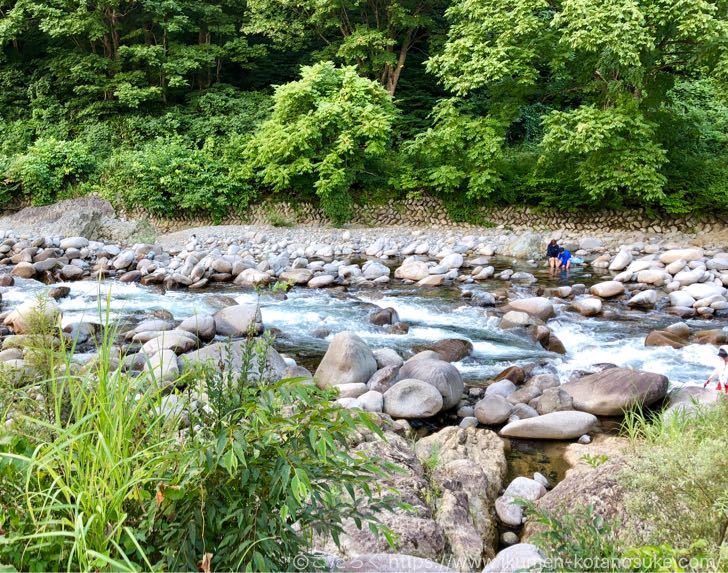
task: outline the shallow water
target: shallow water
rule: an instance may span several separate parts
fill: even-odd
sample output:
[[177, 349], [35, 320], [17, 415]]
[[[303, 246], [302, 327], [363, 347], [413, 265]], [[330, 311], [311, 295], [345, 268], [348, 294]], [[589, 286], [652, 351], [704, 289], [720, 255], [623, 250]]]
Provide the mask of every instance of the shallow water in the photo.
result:
[[[660, 311], [634, 311], [616, 304], [611, 317], [585, 318], [562, 307], [557, 318], [547, 323], [568, 349], [565, 356], [551, 354], [529, 339], [498, 328], [496, 318], [486, 316], [486, 309], [469, 306], [457, 287], [425, 289], [402, 285], [381, 289], [321, 290], [298, 288], [291, 291], [285, 300], [228, 285], [205, 291], [164, 291], [159, 288], [113, 282], [78, 281], [64, 284], [72, 289], [70, 296], [59, 301], [66, 323], [78, 320], [97, 321], [108, 297], [110, 318], [149, 316], [153, 311], [168, 310], [178, 320], [200, 313], [212, 313], [226, 304], [220, 296], [232, 297], [239, 302], [259, 302], [265, 326], [282, 331], [277, 345], [309, 367], [315, 365], [335, 332], [353, 330], [373, 347], [392, 347], [407, 355], [413, 347], [453, 337], [470, 339], [475, 353], [457, 365], [467, 380], [476, 381], [486, 379], [511, 364], [521, 364], [548, 357], [564, 380], [573, 372], [597, 363], [610, 363], [666, 374], [673, 384], [700, 384], [715, 365], [715, 350], [712, 346], [692, 345], [680, 350], [667, 347], [645, 348], [643, 341], [649, 331], [677, 321], [675, 317]], [[539, 276], [539, 286], [581, 283], [589, 284], [602, 279], [578, 267], [568, 275], [533, 269], [526, 264], [514, 265], [511, 260], [496, 260], [496, 269], [509, 267], [526, 270]], [[389, 334], [368, 322], [368, 316], [374, 306], [396, 308], [401, 320], [411, 325], [406, 335]], [[4, 309], [30, 298], [49, 287], [33, 280], [18, 280], [15, 286], [2, 289]], [[482, 285], [464, 285], [461, 289], [488, 290], [509, 287], [509, 283], [494, 280]], [[696, 329], [726, 327], [726, 321], [688, 321]], [[314, 330], [323, 327], [332, 332], [325, 340], [313, 336]], [[527, 287], [515, 287], [525, 293]]]

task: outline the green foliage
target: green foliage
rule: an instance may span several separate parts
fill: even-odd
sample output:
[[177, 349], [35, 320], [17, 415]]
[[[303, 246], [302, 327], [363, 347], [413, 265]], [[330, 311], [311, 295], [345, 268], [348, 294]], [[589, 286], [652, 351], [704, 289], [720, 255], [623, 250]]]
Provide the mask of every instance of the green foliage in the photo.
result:
[[17, 190], [35, 205], [44, 205], [65, 197], [71, 192], [75, 184], [93, 175], [96, 171], [97, 165], [91, 149], [82, 141], [62, 141], [51, 138], [40, 138], [25, 153], [17, 156], [7, 163], [4, 172], [4, 191], [0, 196], [0, 201], [4, 198], [6, 202], [12, 190]]
[[[722, 205], [725, 195], [722, 172], [724, 148], [717, 163], [704, 146], [714, 147], [716, 140], [696, 134], [711, 129], [701, 122], [705, 112], [721, 115], [728, 59], [725, 7], [718, 1], [691, 2], [677, 5], [659, 0], [565, 0], [558, 2], [531, 0], [480, 2], [457, 0], [446, 12], [451, 25], [443, 50], [429, 59], [428, 67], [454, 95], [476, 101], [485, 95], [487, 104], [480, 113], [482, 119], [497, 118], [506, 122], [509, 148], [498, 171], [502, 182], [500, 192], [504, 200], [571, 208], [590, 206], [610, 207], [655, 206], [672, 213], [692, 211], [717, 200]], [[536, 110], [543, 128], [542, 136], [522, 120]], [[707, 99], [696, 98], [698, 88], [704, 95], [711, 81], [716, 88]], [[687, 181], [685, 171], [696, 174], [702, 182]]]
[[329, 62], [302, 68], [301, 80], [277, 87], [274, 97], [274, 106], [271, 118], [262, 124], [244, 150], [243, 158], [256, 181], [275, 192], [288, 192], [300, 197], [307, 197], [314, 190], [329, 218], [335, 223], [343, 223], [351, 218], [354, 200], [353, 191], [372, 183], [377, 167], [389, 152], [391, 139], [391, 126], [397, 113], [389, 95], [376, 83], [358, 76], [353, 67], [338, 68]]
[[728, 413], [728, 401], [720, 400], [713, 406], [694, 405], [694, 412], [670, 412], [657, 416], [649, 416], [638, 410], [629, 412], [625, 418], [625, 430], [635, 446], [634, 462], [622, 477], [636, 494], [629, 499], [629, 510], [636, 512], [647, 512], [655, 503], [652, 492], [659, 491], [660, 511], [650, 515], [660, 533], [656, 543], [668, 538], [675, 546], [686, 546], [698, 539], [705, 540], [708, 552], [715, 555], [725, 540], [728, 529], [728, 487], [724, 475], [728, 468], [725, 457], [725, 445], [728, 434], [725, 418]]
[[244, 180], [237, 177], [224, 150], [220, 150], [212, 138], [201, 149], [191, 146], [179, 138], [154, 140], [137, 149], [130, 149], [114, 154], [105, 168], [101, 188], [104, 194], [118, 205], [128, 208], [141, 208], [155, 215], [168, 215], [172, 204], [177, 212], [209, 215], [214, 219], [219, 219], [233, 211], [246, 207], [254, 192]]
[[[154, 490], [169, 465], [177, 419], [158, 410], [160, 391], [156, 385], [127, 375], [111, 365], [112, 332], [107, 330], [97, 363], [85, 373], [78, 374], [71, 361], [72, 351], [48, 352], [50, 377], [15, 391], [13, 424], [0, 434], [0, 473], [4, 478], [0, 487], [0, 561], [24, 571], [63, 570], [85, 571], [107, 569], [126, 571], [151, 568], [134, 529], [146, 511], [145, 506], [154, 496]], [[19, 409], [19, 405], [40, 403], [45, 407], [43, 412]], [[36, 393], [37, 400], [17, 399], [27, 392]]]
[[666, 179], [660, 171], [665, 161], [665, 151], [654, 140], [654, 125], [644, 119], [639, 113], [627, 106], [602, 109], [591, 106], [582, 106], [570, 112], [552, 111], [544, 120], [545, 131], [542, 143], [544, 160], [559, 164], [563, 169], [576, 170], [576, 180], [587, 195], [584, 199], [585, 203], [621, 207], [627, 204], [663, 204]]
[[442, 196], [460, 198], [470, 202], [489, 199], [499, 180], [497, 163], [501, 157], [503, 136], [499, 123], [491, 119], [470, 115], [467, 110], [460, 109], [454, 100], [444, 100], [436, 106], [433, 112], [433, 126], [402, 146], [402, 171], [395, 182], [406, 191], [429, 189]]
[[198, 372], [196, 393], [209, 396], [208, 408], [189, 411], [192, 430], [179, 461], [179, 468], [162, 492], [163, 499], [149, 522], [148, 537], [164, 548], [164, 562], [169, 570], [194, 570], [203, 554], [211, 553], [214, 570], [240, 571], [245, 570], [273, 571], [294, 569], [296, 555], [308, 555], [313, 534], [338, 540], [344, 518], [353, 518], [358, 525], [367, 524], [374, 531], [381, 531], [374, 515], [379, 508], [392, 507], [388, 496], [376, 497], [375, 477], [382, 475], [385, 468], [376, 461], [348, 452], [347, 443], [353, 433], [364, 428], [381, 435], [366, 414], [342, 409], [333, 402], [333, 395], [299, 379], [275, 381], [266, 367], [270, 341], [262, 337], [243, 346], [239, 370], [224, 360]]
[[619, 539], [618, 531], [621, 524], [612, 520], [606, 520], [593, 510], [593, 506], [577, 506], [560, 518], [539, 510], [531, 502], [523, 502], [529, 512], [529, 518], [538, 528], [533, 540], [547, 559], [537, 570], [545, 572], [588, 572], [618, 573], [631, 571], [648, 572], [678, 572], [702, 570], [711, 562], [705, 551], [706, 543], [701, 540], [691, 542], [683, 550], [670, 544], [648, 545], [628, 547]]

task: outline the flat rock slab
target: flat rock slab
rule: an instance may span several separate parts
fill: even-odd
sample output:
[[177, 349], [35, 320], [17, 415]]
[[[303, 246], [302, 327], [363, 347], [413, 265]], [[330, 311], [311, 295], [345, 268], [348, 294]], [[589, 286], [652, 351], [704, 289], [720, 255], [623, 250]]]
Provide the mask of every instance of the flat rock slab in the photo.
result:
[[515, 421], [508, 424], [501, 429], [500, 435], [508, 437], [562, 440], [574, 439], [592, 430], [598, 421], [596, 416], [586, 412], [568, 411], [563, 411]]

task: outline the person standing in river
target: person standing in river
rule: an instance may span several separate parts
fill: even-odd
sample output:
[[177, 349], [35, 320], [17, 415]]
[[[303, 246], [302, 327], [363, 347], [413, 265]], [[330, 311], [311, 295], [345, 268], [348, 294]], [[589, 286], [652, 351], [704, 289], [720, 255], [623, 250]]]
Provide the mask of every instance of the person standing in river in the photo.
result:
[[717, 385], [716, 389], [718, 392], [723, 391], [728, 394], [728, 344], [720, 347], [718, 354], [720, 360], [720, 364], [713, 372], [706, 381], [703, 386], [705, 388], [709, 383], [715, 379], [717, 379]]
[[557, 266], [557, 261], [560, 247], [555, 239], [552, 239], [547, 247], [547, 257], [548, 265], [550, 269], [555, 269]]

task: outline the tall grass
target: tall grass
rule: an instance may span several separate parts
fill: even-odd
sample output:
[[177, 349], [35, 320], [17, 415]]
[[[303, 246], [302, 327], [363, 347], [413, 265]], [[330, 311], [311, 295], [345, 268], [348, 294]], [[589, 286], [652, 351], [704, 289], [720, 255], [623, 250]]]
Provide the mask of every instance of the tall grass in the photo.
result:
[[698, 540], [703, 540], [710, 554], [727, 553], [723, 558], [728, 560], [728, 445], [728, 399], [721, 398], [714, 404], [692, 404], [692, 408], [670, 412], [649, 414], [637, 409], [627, 412], [623, 427], [624, 432], [632, 441], [633, 453], [628, 459], [628, 467], [620, 477], [633, 493], [629, 498], [628, 510], [649, 516], [659, 537], [677, 546], [686, 547]]
[[[41, 378], [32, 388], [39, 393], [45, 406], [44, 417], [33, 411], [15, 412], [12, 432], [5, 435], [0, 451], [0, 465], [4, 466], [4, 477], [16, 485], [5, 494], [22, 496], [22, 503], [10, 503], [0, 516], [0, 560], [21, 569], [42, 570], [97, 570], [109, 568], [127, 571], [152, 568], [133, 529], [144, 514], [146, 504], [153, 496], [170, 463], [169, 451], [174, 448], [178, 421], [161, 413], [159, 407], [160, 387], [146, 376], [134, 377], [122, 372], [112, 350], [116, 333], [107, 314], [97, 360], [85, 373], [80, 373], [72, 360], [74, 344], [28, 348], [25, 355], [33, 356]], [[40, 323], [41, 340], [48, 339], [48, 329]]]

